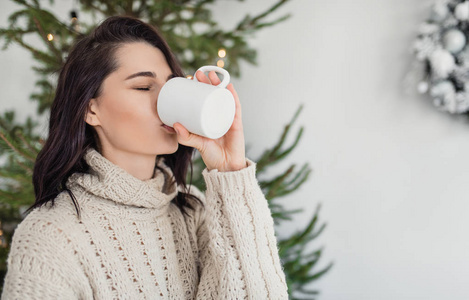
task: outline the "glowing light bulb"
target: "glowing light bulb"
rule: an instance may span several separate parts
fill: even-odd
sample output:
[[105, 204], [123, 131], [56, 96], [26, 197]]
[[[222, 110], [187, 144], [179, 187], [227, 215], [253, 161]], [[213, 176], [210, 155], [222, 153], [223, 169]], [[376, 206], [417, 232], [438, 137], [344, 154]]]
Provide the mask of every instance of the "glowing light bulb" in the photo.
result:
[[193, 79], [193, 76], [191, 75], [187, 75], [186, 78], [189, 79]]
[[218, 51], [218, 55], [220, 58], [224, 58], [226, 55], [226, 50], [224, 48], [220, 48]]
[[48, 35], [47, 33], [47, 37], [48, 41], [52, 41], [54, 38], [53, 34], [49, 33]]
[[221, 68], [225, 67], [224, 66], [224, 61], [220, 59], [220, 60], [217, 61], [217, 66]]

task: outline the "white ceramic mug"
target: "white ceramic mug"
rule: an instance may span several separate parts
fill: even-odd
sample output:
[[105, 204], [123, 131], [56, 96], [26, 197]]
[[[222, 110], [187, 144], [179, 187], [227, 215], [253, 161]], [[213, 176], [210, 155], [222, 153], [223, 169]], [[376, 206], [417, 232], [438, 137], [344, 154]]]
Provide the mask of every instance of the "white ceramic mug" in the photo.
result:
[[199, 82], [194, 74], [194, 80], [181, 77], [172, 78], [165, 83], [159, 93], [157, 105], [158, 114], [162, 122], [168, 126], [172, 127], [174, 123], [179, 122], [190, 132], [212, 139], [216, 139], [222, 137], [229, 129], [233, 122], [235, 114], [235, 101], [231, 92], [225, 88], [229, 84], [230, 78], [229, 72], [217, 66], [204, 66], [198, 69], [203, 72], [211, 71], [215, 71], [223, 75], [223, 81], [217, 86]]

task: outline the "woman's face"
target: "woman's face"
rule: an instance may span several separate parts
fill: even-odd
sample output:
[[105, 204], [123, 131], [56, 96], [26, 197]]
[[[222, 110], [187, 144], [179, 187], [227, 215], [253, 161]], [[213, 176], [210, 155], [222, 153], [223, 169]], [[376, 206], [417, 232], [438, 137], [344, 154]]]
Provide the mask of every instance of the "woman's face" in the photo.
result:
[[158, 155], [174, 153], [178, 148], [176, 134], [165, 129], [157, 113], [157, 102], [160, 89], [173, 74], [162, 52], [157, 48], [144, 42], [126, 43], [118, 49], [115, 56], [118, 66], [117, 70], [110, 74], [102, 83], [100, 96], [91, 100], [87, 115], [86, 122], [94, 127], [98, 134], [103, 153], [111, 153], [130, 152], [136, 154]]

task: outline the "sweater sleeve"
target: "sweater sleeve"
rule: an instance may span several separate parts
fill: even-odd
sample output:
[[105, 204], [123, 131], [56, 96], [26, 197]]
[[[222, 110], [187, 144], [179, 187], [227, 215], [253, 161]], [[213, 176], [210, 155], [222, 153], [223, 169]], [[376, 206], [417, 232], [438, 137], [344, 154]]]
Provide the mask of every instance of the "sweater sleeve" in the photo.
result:
[[209, 171], [205, 169], [202, 173], [206, 183], [207, 189], [205, 193], [205, 208], [199, 217], [197, 235], [201, 270], [197, 295], [197, 299], [288, 299], [286, 280], [280, 261], [278, 253], [277, 242], [274, 231], [274, 224], [268, 204], [255, 176], [256, 164], [247, 158], [247, 167], [238, 171], [229, 172]]
[[78, 268], [76, 259], [71, 252], [70, 242], [60, 229], [55, 226], [50, 222], [36, 218], [33, 213], [20, 223], [15, 231], [7, 261], [7, 273], [4, 280], [2, 296], [1, 300], [18, 299], [78, 299], [79, 296], [76, 289], [77, 285], [75, 281], [82, 279], [76, 271]]

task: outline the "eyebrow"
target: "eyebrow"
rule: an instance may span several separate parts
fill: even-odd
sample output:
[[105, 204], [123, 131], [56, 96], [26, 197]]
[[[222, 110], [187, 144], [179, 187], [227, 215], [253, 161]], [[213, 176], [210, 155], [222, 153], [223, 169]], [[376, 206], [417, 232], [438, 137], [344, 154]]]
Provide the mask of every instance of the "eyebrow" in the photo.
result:
[[[156, 78], [157, 77], [155, 73], [154, 72], [146, 71], [141, 71], [143, 72], [138, 72], [131, 75], [126, 78], [125, 80], [128, 80], [133, 78], [143, 76], [143, 77], [147, 77]], [[173, 74], [170, 74], [167, 79], [168, 80], [177, 75]]]
[[153, 72], [147, 71], [143, 71], [145, 72], [138, 72], [131, 75], [126, 78], [125, 80], [128, 80], [133, 78], [142, 76], [145, 77], [149, 77], [156, 78], [156, 74]]

